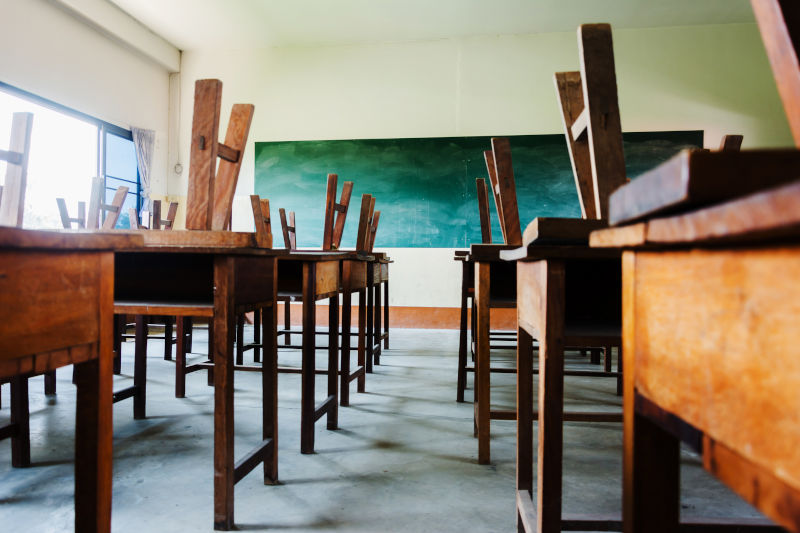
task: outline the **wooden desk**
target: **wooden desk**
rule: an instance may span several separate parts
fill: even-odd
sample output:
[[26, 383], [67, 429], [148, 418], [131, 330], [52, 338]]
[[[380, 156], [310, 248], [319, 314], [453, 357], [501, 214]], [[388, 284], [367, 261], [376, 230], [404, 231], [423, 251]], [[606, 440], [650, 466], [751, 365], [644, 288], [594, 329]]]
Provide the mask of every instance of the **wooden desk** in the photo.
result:
[[367, 355], [368, 360], [367, 372], [372, 373], [373, 365], [379, 365], [382, 348], [381, 341], [383, 341], [384, 347], [388, 349], [389, 309], [388, 299], [389, 295], [389, 278], [388, 274], [389, 265], [392, 261], [383, 253], [369, 252], [375, 257], [367, 274], [368, 293], [367, 298], [367, 335], [369, 341]]
[[472, 244], [470, 251], [470, 256], [474, 262], [475, 276], [474, 305], [473, 311], [476, 316], [476, 325], [475, 334], [476, 342], [474, 392], [475, 430], [478, 440], [478, 464], [488, 464], [490, 460], [490, 419], [513, 419], [508, 411], [491, 411], [490, 394], [490, 307], [516, 307], [516, 264], [505, 261], [500, 258], [500, 251], [512, 249], [516, 247], [498, 244]]
[[[234, 526], [234, 484], [263, 462], [265, 484], [275, 484], [278, 476], [277, 415], [277, 366], [276, 323], [277, 259], [284, 251], [246, 247], [248, 234], [226, 232], [186, 231], [158, 232], [142, 231], [146, 246], [140, 249], [118, 251], [115, 258], [114, 312], [118, 314], [153, 315], [183, 316], [209, 316], [213, 329], [212, 363], [197, 365], [212, 370], [215, 393], [214, 426], [214, 528], [228, 530]], [[239, 462], [234, 462], [233, 380], [235, 327], [237, 315], [261, 308], [264, 354], [261, 368], [263, 393], [263, 440]], [[146, 358], [138, 358], [135, 373], [134, 409], [144, 416], [146, 380]], [[179, 353], [178, 364], [185, 364]]]
[[[317, 420], [327, 413], [327, 428], [331, 430], [338, 428], [338, 414], [339, 392], [337, 374], [339, 366], [338, 356], [339, 340], [339, 295], [342, 289], [340, 273], [344, 270], [342, 262], [354, 261], [355, 252], [333, 251], [304, 251], [296, 250], [281, 258], [279, 265], [278, 293], [282, 296], [291, 295], [302, 297], [303, 309], [302, 327], [301, 398], [301, 454], [314, 453], [314, 427]], [[315, 405], [316, 301], [325, 298], [329, 300], [328, 369], [322, 372], [328, 375], [326, 399], [319, 405]], [[348, 265], [348, 284], [357, 277], [357, 266]], [[296, 368], [280, 368], [281, 371], [297, 372]]]
[[141, 238], [128, 235], [85, 235], [0, 228], [0, 378], [12, 377], [12, 424], [0, 429], [0, 437], [12, 437], [12, 464], [17, 467], [30, 465], [27, 388], [27, 376], [74, 364], [77, 389], [75, 463], [75, 532], [109, 532], [111, 523], [112, 459], [112, 405], [114, 248], [142, 246]]
[[[456, 250], [454, 254], [454, 260], [460, 262], [462, 266], [461, 296], [460, 303], [460, 322], [459, 347], [457, 377], [457, 402], [464, 402], [464, 392], [467, 386], [467, 363], [468, 341], [468, 315], [469, 299], [474, 297], [474, 264], [471, 259], [468, 250]], [[474, 328], [469, 328], [473, 335], [474, 341]]]
[[[518, 325], [516, 418], [517, 422], [517, 507], [518, 527], [520, 531], [560, 532], [562, 528], [594, 530], [599, 520], [582, 520], [572, 516], [562, 521], [562, 473], [563, 421], [618, 422], [623, 419], [621, 413], [564, 412], [564, 375], [577, 375], [619, 377], [619, 372], [576, 371], [564, 372], [564, 346], [618, 346], [620, 341], [621, 317], [620, 287], [621, 283], [620, 254], [617, 250], [592, 249], [584, 245], [565, 246], [531, 245], [526, 248], [504, 251], [499, 255], [504, 259], [517, 260], [517, 295]], [[533, 412], [533, 338], [539, 341], [539, 381], [538, 412]], [[538, 420], [538, 448], [537, 505], [532, 503], [533, 459], [533, 437], [532, 422]]]
[[798, 358], [800, 305], [800, 183], [796, 183], [705, 209], [593, 233], [592, 246], [617, 246], [626, 248], [623, 254], [624, 438], [623, 518], [625, 531], [676, 531], [679, 523], [679, 441], [685, 441], [702, 456], [704, 468], [777, 523], [792, 531], [800, 531], [800, 395], [800, 362]]

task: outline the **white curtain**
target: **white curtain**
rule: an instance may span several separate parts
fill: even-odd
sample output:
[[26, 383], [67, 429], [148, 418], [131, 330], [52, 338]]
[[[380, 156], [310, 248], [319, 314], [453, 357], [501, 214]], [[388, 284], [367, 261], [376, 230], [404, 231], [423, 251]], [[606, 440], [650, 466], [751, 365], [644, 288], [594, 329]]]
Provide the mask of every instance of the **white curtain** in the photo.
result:
[[137, 163], [143, 191], [143, 197], [142, 210], [148, 210], [150, 199], [151, 172], [155, 135], [153, 130], [142, 129], [133, 127], [131, 129], [137, 157]]

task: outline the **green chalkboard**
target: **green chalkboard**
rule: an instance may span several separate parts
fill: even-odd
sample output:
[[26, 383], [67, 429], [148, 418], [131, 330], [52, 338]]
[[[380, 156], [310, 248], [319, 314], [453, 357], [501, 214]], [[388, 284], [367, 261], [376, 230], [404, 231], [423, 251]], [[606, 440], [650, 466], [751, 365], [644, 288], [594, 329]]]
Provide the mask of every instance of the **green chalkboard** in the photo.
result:
[[[338, 173], [340, 186], [346, 180], [354, 182], [353, 197], [343, 239], [343, 247], [352, 247], [355, 242], [361, 194], [368, 193], [376, 196], [376, 209], [382, 212], [376, 240], [377, 247], [426, 247], [459, 248], [481, 240], [474, 178], [487, 176], [482, 152], [490, 147], [489, 137], [451, 137], [447, 138], [418, 138], [316, 141], [255, 142], [255, 194], [271, 199], [276, 243], [282, 245], [277, 211], [280, 207], [296, 212], [297, 241], [300, 248], [321, 246], [327, 173]], [[510, 137], [522, 229], [535, 217], [580, 217], [580, 209], [564, 135], [525, 135]], [[627, 172], [632, 178], [666, 160], [682, 148], [703, 146], [703, 131], [632, 133], [624, 135]], [[493, 201], [490, 201], [494, 239], [499, 240], [501, 235]]]

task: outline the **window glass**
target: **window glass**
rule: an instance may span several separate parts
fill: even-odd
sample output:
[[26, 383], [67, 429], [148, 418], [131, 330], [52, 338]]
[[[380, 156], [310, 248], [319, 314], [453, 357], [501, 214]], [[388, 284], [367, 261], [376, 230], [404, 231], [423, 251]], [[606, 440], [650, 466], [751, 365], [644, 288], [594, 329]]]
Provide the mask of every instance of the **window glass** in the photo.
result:
[[137, 182], [137, 162], [134, 144], [132, 141], [110, 133], [106, 135], [105, 159], [106, 167], [106, 176], [109, 176], [133, 182]]
[[[88, 204], [91, 188], [91, 181], [97, 172], [98, 137], [97, 126], [0, 90], [0, 149], [8, 150], [12, 113], [21, 111], [30, 112], [34, 114], [28, 168], [23, 227], [37, 229], [62, 227], [55, 198], [65, 198], [70, 216], [77, 217], [77, 205], [80, 200]], [[0, 185], [5, 181], [6, 163], [0, 160]]]

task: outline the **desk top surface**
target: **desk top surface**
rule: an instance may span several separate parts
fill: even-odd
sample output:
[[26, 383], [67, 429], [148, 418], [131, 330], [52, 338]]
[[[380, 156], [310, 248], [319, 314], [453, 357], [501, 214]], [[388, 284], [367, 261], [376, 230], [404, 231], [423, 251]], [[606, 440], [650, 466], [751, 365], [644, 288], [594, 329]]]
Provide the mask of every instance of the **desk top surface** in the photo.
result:
[[714, 247], [761, 244], [783, 244], [800, 242], [800, 180], [791, 183], [720, 204], [699, 209], [678, 215], [651, 219], [633, 224], [595, 231], [590, 235], [590, 246], [598, 248], [665, 248], [710, 246]]
[[141, 236], [126, 232], [112, 233], [55, 231], [0, 227], [0, 248], [7, 249], [33, 249], [66, 251], [91, 250], [115, 250], [142, 247], [144, 242]]

